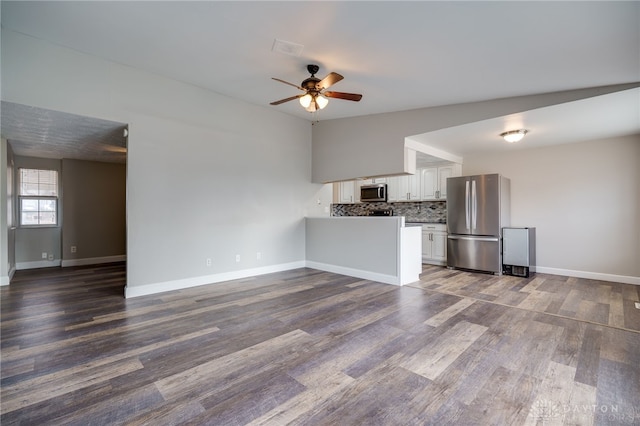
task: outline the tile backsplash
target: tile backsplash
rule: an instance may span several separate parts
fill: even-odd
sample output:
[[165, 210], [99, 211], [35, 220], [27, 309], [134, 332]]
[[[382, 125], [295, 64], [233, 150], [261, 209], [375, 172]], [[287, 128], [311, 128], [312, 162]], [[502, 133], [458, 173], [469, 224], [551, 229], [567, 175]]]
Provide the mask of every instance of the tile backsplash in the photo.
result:
[[408, 202], [390, 203], [380, 202], [348, 204], [331, 204], [331, 216], [367, 216], [370, 211], [374, 210], [389, 209], [393, 209], [393, 216], [405, 216], [405, 222], [419, 222], [446, 223], [446, 201], [423, 201], [419, 202]]

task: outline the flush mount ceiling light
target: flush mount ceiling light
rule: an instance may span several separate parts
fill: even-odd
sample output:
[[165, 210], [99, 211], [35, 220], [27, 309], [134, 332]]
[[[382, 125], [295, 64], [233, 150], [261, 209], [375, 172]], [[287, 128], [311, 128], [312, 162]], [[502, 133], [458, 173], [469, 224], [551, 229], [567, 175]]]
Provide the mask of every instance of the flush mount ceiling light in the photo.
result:
[[510, 143], [514, 143], [520, 141], [528, 132], [529, 131], [524, 129], [520, 129], [518, 130], [514, 130], [501, 133], [500, 136], [506, 141]]

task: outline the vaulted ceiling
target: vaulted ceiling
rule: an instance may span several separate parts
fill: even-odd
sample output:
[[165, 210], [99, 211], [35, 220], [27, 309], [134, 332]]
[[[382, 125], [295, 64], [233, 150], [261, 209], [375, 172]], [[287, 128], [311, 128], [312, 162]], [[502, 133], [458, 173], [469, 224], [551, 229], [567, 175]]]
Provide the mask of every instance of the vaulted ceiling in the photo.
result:
[[[269, 102], [298, 94], [296, 88], [271, 80], [276, 77], [298, 85], [307, 76], [306, 65], [312, 63], [320, 65], [319, 78], [334, 70], [346, 77], [331, 90], [364, 94], [360, 102], [333, 100], [314, 118], [325, 120], [451, 104], [640, 81], [640, 2], [483, 2], [399, 2], [395, 1], [291, 2], [246, 1], [234, 2], [203, 1], [199, 2], [2, 2], [2, 28], [49, 41], [75, 50], [199, 86], [212, 91], [309, 120], [313, 117], [295, 101], [272, 107]], [[273, 48], [276, 39], [297, 44], [302, 50], [283, 53]]]

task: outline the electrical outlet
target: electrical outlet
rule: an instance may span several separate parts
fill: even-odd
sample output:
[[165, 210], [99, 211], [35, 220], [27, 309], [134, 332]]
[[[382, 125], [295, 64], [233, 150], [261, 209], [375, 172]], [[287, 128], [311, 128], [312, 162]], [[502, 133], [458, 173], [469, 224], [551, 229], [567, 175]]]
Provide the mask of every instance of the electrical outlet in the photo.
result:
[[206, 266], [210, 267], [211, 265], [212, 267], [212, 260], [211, 258], [207, 258], [206, 261]]
[[48, 256], [48, 260], [51, 261], [55, 260], [54, 259], [54, 255], [53, 254], [49, 254]]
[[261, 256], [261, 252], [257, 252], [256, 254], [256, 258], [257, 260], [261, 260], [262, 254]]
[[236, 262], [240, 262], [240, 258], [241, 259], [239, 254], [237, 254], [235, 260], [236, 258]]
[[42, 252], [42, 256], [41, 254], [42, 259], [47, 259], [47, 254], [46, 252]]
[[636, 309], [640, 309], [640, 302], [635, 302], [635, 307]]
[[72, 253], [76, 253], [77, 251], [77, 246], [71, 246], [70, 248], [70, 252]]

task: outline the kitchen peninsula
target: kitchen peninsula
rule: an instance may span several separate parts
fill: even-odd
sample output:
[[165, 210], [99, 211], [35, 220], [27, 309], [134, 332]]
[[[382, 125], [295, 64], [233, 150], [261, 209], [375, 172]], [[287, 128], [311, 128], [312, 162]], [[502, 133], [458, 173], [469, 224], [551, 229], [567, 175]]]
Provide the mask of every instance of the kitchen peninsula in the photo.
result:
[[306, 218], [306, 265], [312, 268], [395, 285], [403, 285], [418, 281], [421, 272], [422, 240], [422, 228], [418, 226], [411, 226], [405, 223], [405, 218], [401, 216], [381, 217], [312, 217]]

